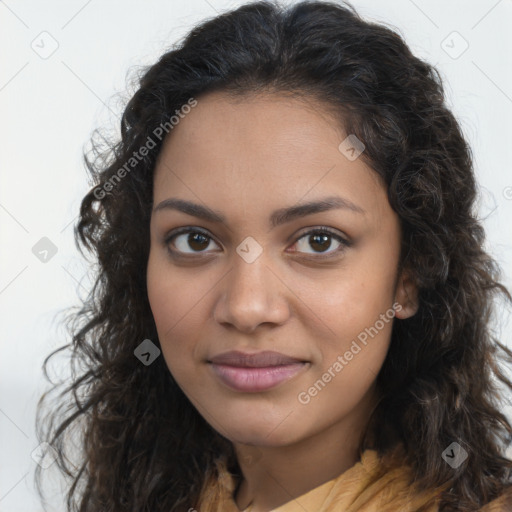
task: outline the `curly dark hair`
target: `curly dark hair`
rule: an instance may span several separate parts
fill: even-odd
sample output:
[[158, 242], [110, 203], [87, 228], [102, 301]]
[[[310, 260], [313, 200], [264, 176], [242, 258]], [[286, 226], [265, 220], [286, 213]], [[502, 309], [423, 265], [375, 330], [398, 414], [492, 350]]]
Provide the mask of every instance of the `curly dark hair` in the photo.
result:
[[[512, 461], [504, 456], [512, 437], [512, 426], [502, 412], [504, 390], [512, 390], [512, 386], [498, 360], [512, 363], [512, 352], [496, 338], [491, 326], [498, 297], [510, 304], [512, 296], [499, 281], [499, 266], [484, 250], [484, 232], [475, 208], [477, 193], [471, 150], [454, 115], [446, 105], [441, 75], [434, 67], [414, 56], [400, 35], [384, 25], [364, 21], [351, 6], [319, 1], [301, 2], [287, 7], [261, 0], [214, 17], [195, 27], [183, 40], [140, 74], [138, 88], [122, 114], [120, 140], [100, 144], [94, 136], [84, 159], [95, 183], [82, 200], [75, 236], [82, 254], [91, 250], [98, 265], [95, 283], [79, 310], [69, 314], [70, 342], [49, 354], [42, 367], [48, 380], [48, 361], [60, 351], [70, 351], [73, 380], [54, 384], [40, 399], [36, 421], [38, 436], [56, 449], [58, 467], [69, 479], [67, 509], [83, 512], [156, 511], [185, 511], [197, 503], [204, 482], [216, 474], [216, 459], [228, 455], [233, 472], [237, 471], [232, 445], [204, 420], [176, 384], [162, 357], [146, 368], [133, 354], [144, 338], [160, 344], [147, 295], [146, 272], [150, 244], [149, 227], [152, 205], [153, 170], [165, 137], [154, 136], [184, 104], [212, 90], [240, 97], [258, 91], [283, 92], [315, 98], [333, 110], [347, 133], [355, 134], [367, 146], [361, 158], [381, 176], [387, 188], [390, 205], [399, 216], [402, 230], [401, 266], [411, 270], [419, 291], [419, 310], [409, 319], [394, 321], [390, 348], [377, 379], [382, 398], [370, 419], [360, 450], [370, 447], [384, 455], [400, 440], [419, 487], [427, 489], [449, 482], [440, 502], [440, 511], [473, 511], [510, 489]], [[439, 455], [455, 440], [471, 454], [466, 463], [454, 470]], [[125, 165], [150, 138], [155, 145], [130, 168]], [[60, 404], [47, 406], [48, 399], [59, 390]], [[68, 436], [77, 435], [79, 451], [73, 452]], [[41, 496], [41, 472], [38, 467], [35, 478]]]

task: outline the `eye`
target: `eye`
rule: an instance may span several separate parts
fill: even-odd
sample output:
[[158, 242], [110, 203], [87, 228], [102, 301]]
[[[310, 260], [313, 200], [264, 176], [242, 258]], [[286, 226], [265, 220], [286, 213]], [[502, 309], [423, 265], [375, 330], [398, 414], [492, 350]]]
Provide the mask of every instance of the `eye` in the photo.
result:
[[[298, 238], [294, 245], [298, 247], [298, 252], [303, 252], [308, 253], [307, 248], [311, 246], [314, 250], [308, 254], [328, 254], [328, 257], [341, 252], [352, 244], [339, 234], [326, 227], [320, 227], [305, 233], [299, 238]], [[332, 239], [336, 240], [334, 241], [335, 250], [329, 251], [333, 245]]]
[[[175, 253], [175, 252], [187, 254], [204, 253], [205, 251], [213, 240], [206, 232], [199, 228], [186, 228], [186, 227], [172, 233], [166, 237], [165, 242], [170, 252]], [[172, 249], [169, 245], [173, 245], [177, 250]], [[193, 249], [190, 251], [186, 250], [188, 249]]]

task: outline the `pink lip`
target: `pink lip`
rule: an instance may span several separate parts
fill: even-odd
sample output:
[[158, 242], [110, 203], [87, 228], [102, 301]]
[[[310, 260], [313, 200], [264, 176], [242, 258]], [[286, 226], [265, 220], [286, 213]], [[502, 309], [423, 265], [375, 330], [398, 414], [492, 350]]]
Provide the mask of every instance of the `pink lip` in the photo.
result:
[[238, 391], [249, 392], [258, 392], [272, 388], [294, 376], [305, 367], [307, 362], [275, 352], [267, 351], [251, 354], [233, 351], [224, 353], [214, 357], [209, 361], [215, 374], [228, 386]]

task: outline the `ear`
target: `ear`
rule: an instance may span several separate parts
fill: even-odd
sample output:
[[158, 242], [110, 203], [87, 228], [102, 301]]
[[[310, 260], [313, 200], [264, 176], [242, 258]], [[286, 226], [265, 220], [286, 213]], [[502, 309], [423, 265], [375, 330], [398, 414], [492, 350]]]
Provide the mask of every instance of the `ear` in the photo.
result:
[[405, 319], [411, 317], [417, 312], [419, 304], [418, 303], [418, 288], [410, 272], [403, 270], [399, 276], [395, 294], [395, 302], [397, 305], [395, 308], [395, 316], [399, 319]]

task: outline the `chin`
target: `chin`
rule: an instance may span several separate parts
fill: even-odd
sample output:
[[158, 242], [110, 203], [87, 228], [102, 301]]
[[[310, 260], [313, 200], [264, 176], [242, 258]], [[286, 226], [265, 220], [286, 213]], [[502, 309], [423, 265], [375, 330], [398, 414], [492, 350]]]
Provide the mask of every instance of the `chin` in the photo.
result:
[[273, 436], [268, 436], [268, 431], [253, 432], [230, 432], [227, 439], [233, 443], [241, 444], [263, 448], [265, 447], [274, 448], [285, 446], [292, 444], [300, 439], [300, 436], [296, 438], [288, 433], [283, 434], [285, 435]]
[[285, 425], [286, 421], [281, 423], [266, 421], [261, 418], [250, 418], [246, 421], [242, 421], [232, 422], [229, 426], [229, 430], [225, 431], [222, 435], [234, 443], [238, 443], [263, 447], [276, 447], [288, 445], [300, 440], [303, 436], [295, 429], [290, 429], [290, 424]]

